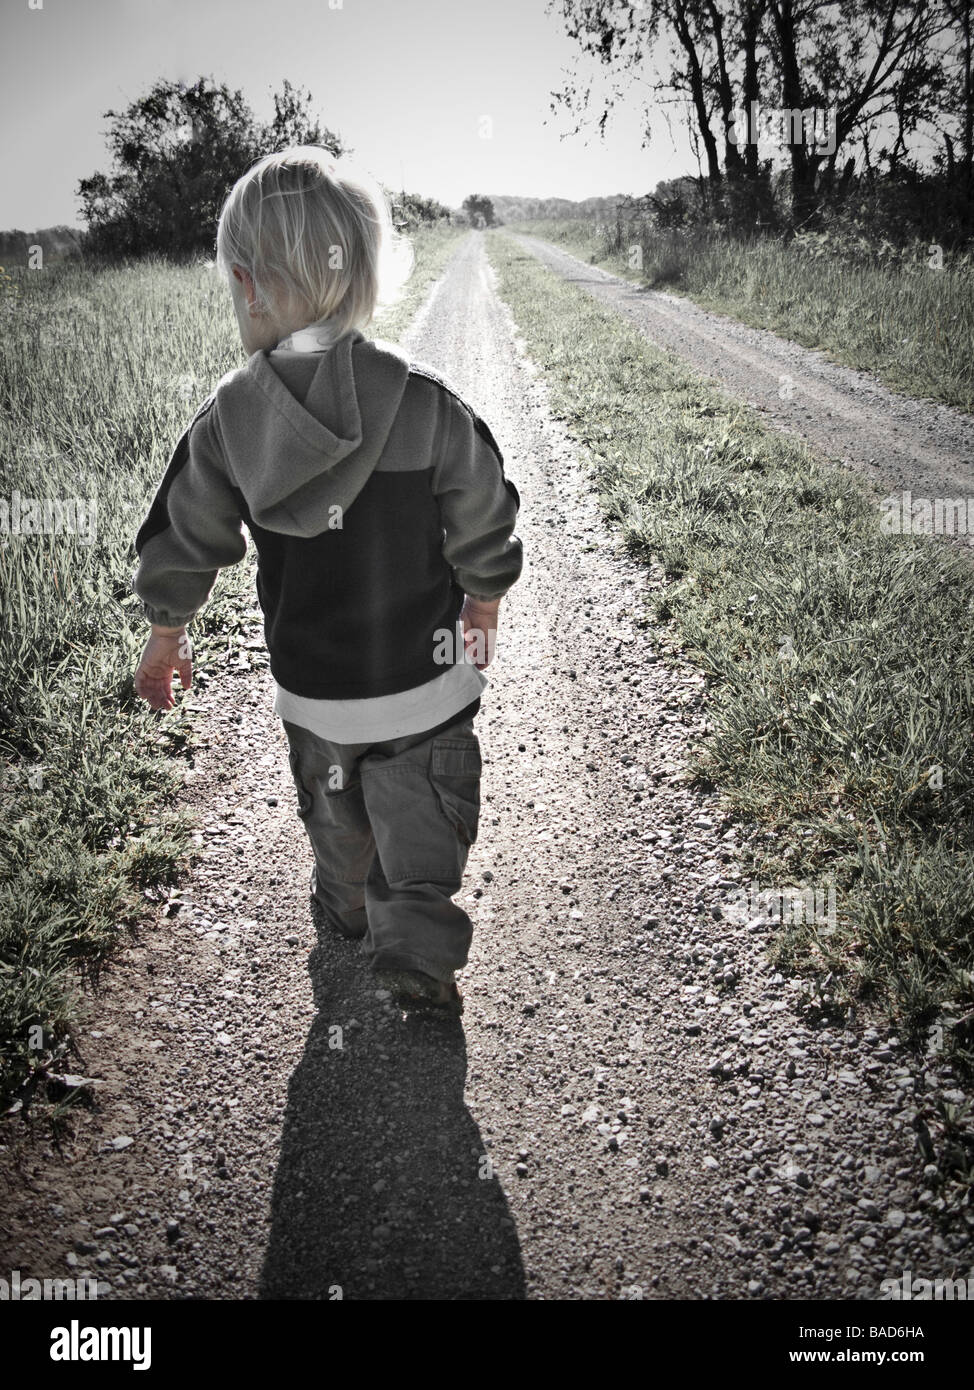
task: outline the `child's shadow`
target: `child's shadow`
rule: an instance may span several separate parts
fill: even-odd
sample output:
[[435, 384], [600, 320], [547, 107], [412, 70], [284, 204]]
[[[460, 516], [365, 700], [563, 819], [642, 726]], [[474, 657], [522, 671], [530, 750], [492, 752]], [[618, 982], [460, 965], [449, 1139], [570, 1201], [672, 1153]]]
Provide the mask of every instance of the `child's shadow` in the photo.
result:
[[403, 1013], [375, 997], [375, 984], [356, 945], [333, 937], [322, 926], [309, 965], [318, 1010], [301, 1061], [292, 1077], [272, 1201], [272, 1227], [260, 1280], [262, 1299], [524, 1299], [524, 1274], [516, 1231], [479, 1131], [463, 1100], [467, 1053], [460, 1019]]

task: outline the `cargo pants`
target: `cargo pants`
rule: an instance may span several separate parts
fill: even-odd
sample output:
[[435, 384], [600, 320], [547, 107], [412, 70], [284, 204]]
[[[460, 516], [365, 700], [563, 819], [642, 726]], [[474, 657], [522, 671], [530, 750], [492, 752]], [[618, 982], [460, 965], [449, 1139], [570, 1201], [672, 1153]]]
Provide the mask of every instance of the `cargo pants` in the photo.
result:
[[367, 744], [337, 744], [284, 720], [299, 809], [314, 855], [312, 894], [327, 921], [345, 937], [359, 939], [374, 968], [419, 970], [446, 981], [466, 963], [472, 934], [470, 917], [451, 897], [459, 891], [469, 851], [477, 836], [480, 807], [481, 750], [470, 717], [440, 729]]

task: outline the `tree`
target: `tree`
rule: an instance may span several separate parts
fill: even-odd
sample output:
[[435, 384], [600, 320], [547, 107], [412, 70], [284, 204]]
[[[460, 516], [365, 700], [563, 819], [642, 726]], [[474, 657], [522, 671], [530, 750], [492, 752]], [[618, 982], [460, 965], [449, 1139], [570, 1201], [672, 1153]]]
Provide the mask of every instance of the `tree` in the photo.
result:
[[311, 119], [310, 109], [312, 98], [310, 91], [303, 93], [293, 88], [285, 77], [282, 92], [274, 94], [275, 115], [272, 121], [260, 131], [261, 148], [257, 157], [296, 145], [315, 145], [325, 147], [337, 157], [351, 153], [336, 134]]
[[431, 224], [450, 219], [452, 210], [434, 199], [403, 191], [397, 193], [384, 189], [389, 198], [396, 227], [400, 230], [408, 231], [420, 225]]
[[952, 80], [948, 85], [945, 112], [947, 120], [955, 129], [943, 131], [948, 178], [958, 188], [968, 207], [974, 199], [974, 0], [943, 0], [948, 40], [945, 46], [945, 56]]
[[496, 223], [493, 204], [490, 199], [484, 196], [474, 194], [467, 197], [462, 204], [462, 208], [471, 226], [480, 227], [493, 227]]
[[310, 93], [301, 94], [285, 79], [282, 92], [274, 95], [275, 116], [268, 124], [258, 123], [242, 95], [202, 77], [192, 86], [162, 79], [124, 111], [104, 113], [112, 123], [107, 137], [113, 170], [80, 180], [78, 192], [92, 250], [103, 253], [137, 255], [152, 251], [178, 257], [211, 251], [220, 209], [232, 185], [261, 156], [294, 144], [320, 144], [338, 156], [347, 153], [338, 137], [310, 118]]
[[[894, 134], [882, 154], [893, 163], [934, 108], [943, 78], [935, 44], [946, 25], [941, 14], [925, 0], [849, 0], [841, 6], [822, 0], [644, 0], [639, 4], [617, 4], [615, 0], [549, 0], [560, 5], [569, 36], [609, 71], [611, 88], [597, 125], [603, 133], [610, 109], [635, 78], [645, 84], [655, 101], [686, 108], [715, 215], [725, 220], [751, 219], [767, 202], [771, 185], [771, 161], [761, 161], [752, 116], [758, 107], [782, 113], [783, 146], [790, 177], [790, 215], [794, 224], [811, 221], [827, 199], [841, 197], [859, 161], [866, 157], [870, 133], [887, 122]], [[574, 76], [551, 104], [585, 118], [591, 101], [591, 88]], [[806, 125], [813, 111], [825, 125], [813, 134]], [[948, 0], [958, 12], [967, 0]], [[647, 78], [650, 52], [656, 64]]]
[[[781, 105], [787, 110], [833, 107], [834, 130], [827, 151], [818, 150], [813, 143], [793, 139], [790, 145], [792, 217], [797, 224], [813, 220], [823, 199], [834, 193], [840, 150], [850, 147], [861, 152], [872, 131], [888, 117], [895, 135], [886, 152], [894, 162], [926, 117], [940, 86], [939, 65], [934, 61], [931, 46], [942, 25], [926, 0], [862, 0], [841, 11], [822, 6], [815, 0], [769, 0], [769, 50], [780, 81]], [[845, 162], [843, 184], [848, 187], [855, 167], [855, 157]]]

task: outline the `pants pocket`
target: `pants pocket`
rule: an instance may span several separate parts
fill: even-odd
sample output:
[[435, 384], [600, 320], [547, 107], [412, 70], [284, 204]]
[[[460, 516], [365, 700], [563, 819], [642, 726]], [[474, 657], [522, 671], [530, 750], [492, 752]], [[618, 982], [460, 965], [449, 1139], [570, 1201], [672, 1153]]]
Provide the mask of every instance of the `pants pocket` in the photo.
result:
[[480, 808], [480, 783], [482, 764], [479, 742], [475, 735], [433, 739], [432, 743], [429, 774], [441, 811], [453, 827], [461, 846], [470, 847], [477, 838]]

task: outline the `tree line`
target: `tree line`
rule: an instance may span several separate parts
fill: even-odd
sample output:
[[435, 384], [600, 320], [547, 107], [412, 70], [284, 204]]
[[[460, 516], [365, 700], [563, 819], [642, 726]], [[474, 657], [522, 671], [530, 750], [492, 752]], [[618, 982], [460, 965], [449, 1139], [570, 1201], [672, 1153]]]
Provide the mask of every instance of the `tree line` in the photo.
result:
[[[660, 191], [658, 212], [665, 220], [707, 220], [744, 228], [815, 229], [850, 207], [897, 222], [903, 236], [937, 231], [939, 241], [968, 241], [974, 224], [974, 0], [770, 0], [551, 0], [560, 10], [569, 36], [578, 43], [580, 61], [561, 90], [552, 94], [552, 110], [568, 112], [580, 125], [593, 119], [603, 134], [613, 106], [639, 82], [646, 86], [653, 106], [687, 121], [699, 174]], [[588, 68], [593, 57], [608, 78], [607, 89], [596, 98]], [[763, 123], [770, 115], [780, 128], [776, 139]]]

